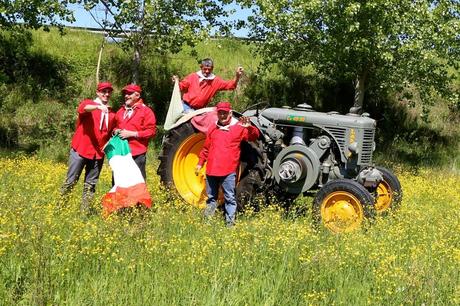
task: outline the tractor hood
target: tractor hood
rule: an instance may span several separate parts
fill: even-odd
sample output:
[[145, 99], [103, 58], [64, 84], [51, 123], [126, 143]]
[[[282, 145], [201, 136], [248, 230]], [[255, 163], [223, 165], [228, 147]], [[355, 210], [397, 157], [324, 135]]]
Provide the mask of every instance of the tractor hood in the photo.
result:
[[329, 126], [331, 127], [336, 126], [352, 128], [374, 129], [376, 125], [376, 121], [375, 120], [365, 116], [354, 114], [342, 115], [335, 112], [330, 112], [326, 113], [313, 111], [313, 110], [297, 108], [269, 108], [260, 112], [259, 116], [261, 116], [270, 121], [276, 124], [303, 126], [314, 126], [318, 127]]

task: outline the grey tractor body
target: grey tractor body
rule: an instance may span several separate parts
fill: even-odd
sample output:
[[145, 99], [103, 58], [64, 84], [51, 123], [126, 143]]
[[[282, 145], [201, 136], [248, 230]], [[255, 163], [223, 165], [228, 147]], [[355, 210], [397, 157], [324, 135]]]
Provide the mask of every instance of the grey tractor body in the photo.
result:
[[281, 187], [282, 191], [293, 195], [297, 195], [322, 186], [329, 181], [342, 178], [353, 179], [366, 187], [373, 188], [379, 184], [382, 179], [380, 172], [373, 167], [372, 157], [375, 146], [374, 141], [376, 122], [366, 114], [351, 113], [344, 115], [334, 112], [325, 113], [313, 111], [310, 105], [301, 104], [296, 107], [270, 108], [259, 110], [248, 110], [242, 115], [251, 117], [252, 123], [260, 129], [265, 144], [258, 149], [262, 159], [260, 168], [264, 179], [264, 185], [276, 184]]

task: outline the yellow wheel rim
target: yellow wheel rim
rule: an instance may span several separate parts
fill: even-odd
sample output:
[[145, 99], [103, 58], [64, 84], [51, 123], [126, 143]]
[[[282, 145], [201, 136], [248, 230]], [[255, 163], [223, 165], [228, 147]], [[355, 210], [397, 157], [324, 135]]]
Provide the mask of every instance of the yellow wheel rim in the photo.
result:
[[326, 228], [336, 233], [347, 232], [353, 231], [361, 225], [364, 219], [364, 212], [363, 207], [359, 200], [352, 194], [342, 191], [337, 191], [328, 195], [323, 201], [321, 205], [321, 214], [322, 220]]
[[377, 199], [375, 204], [375, 208], [377, 212], [377, 213], [381, 213], [389, 209], [391, 205], [393, 199], [392, 190], [390, 186], [387, 182], [383, 180], [377, 187], [376, 191], [377, 193]]
[[191, 205], [204, 208], [206, 199], [205, 184], [205, 167], [204, 165], [197, 177], [194, 172], [199, 159], [199, 154], [204, 144], [205, 139], [205, 135], [201, 133], [195, 133], [187, 138], [178, 149], [174, 157], [173, 164], [173, 179], [175, 187], [183, 199]]

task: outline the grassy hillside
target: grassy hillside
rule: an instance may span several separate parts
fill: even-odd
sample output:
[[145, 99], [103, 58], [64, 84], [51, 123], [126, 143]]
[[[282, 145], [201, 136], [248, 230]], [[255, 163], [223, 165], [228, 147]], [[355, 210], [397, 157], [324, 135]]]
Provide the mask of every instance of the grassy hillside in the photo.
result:
[[[1, 36], [4, 46], [11, 45], [3, 58], [0, 51], [0, 59], [6, 63], [0, 71], [0, 86], [5, 94], [0, 99], [0, 138], [1, 147], [24, 148], [29, 152], [37, 152], [42, 156], [64, 161], [67, 157], [67, 146], [73, 131], [76, 106], [81, 99], [94, 96], [96, 81], [96, 68], [99, 51], [103, 39], [101, 35], [69, 29], [64, 37], [54, 30], [49, 33], [41, 31], [32, 32], [32, 39], [20, 41], [17, 37]], [[214, 100], [230, 100], [239, 111], [252, 103], [265, 102], [275, 106], [309, 103], [316, 109], [325, 111], [336, 110], [345, 113], [352, 104], [352, 93], [347, 86], [339, 85], [335, 87], [318, 83], [312, 67], [289, 67], [285, 65], [273, 65], [269, 71], [259, 66], [260, 59], [251, 52], [254, 46], [245, 42], [236, 40], [205, 40], [193, 50], [186, 48], [181, 53], [161, 55], [148, 50], [143, 56], [140, 76], [146, 102], [155, 110], [160, 126], [164, 119], [172, 90], [171, 75], [176, 74], [182, 77], [198, 69], [198, 60], [209, 56], [215, 60], [215, 73], [225, 78], [233, 78], [235, 67], [242, 65], [246, 72], [236, 91], [219, 93]], [[432, 110], [426, 121], [422, 120], [422, 108], [417, 103], [411, 107], [395, 92], [390, 96], [380, 97], [378, 101], [365, 101], [365, 109], [378, 121], [377, 148], [377, 158], [381, 162], [396, 161], [413, 165], [423, 165], [440, 166], [458, 171], [460, 167], [460, 115], [452, 101], [434, 100]], [[131, 55], [123, 51], [114, 42], [106, 44], [102, 54], [100, 78], [115, 83], [115, 93], [111, 99], [116, 109], [123, 101], [120, 92], [121, 88], [131, 80]]]

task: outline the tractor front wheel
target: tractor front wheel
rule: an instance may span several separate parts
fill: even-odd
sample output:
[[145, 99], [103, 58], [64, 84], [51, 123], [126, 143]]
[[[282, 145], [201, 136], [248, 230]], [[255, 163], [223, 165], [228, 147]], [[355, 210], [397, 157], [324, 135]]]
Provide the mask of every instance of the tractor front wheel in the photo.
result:
[[338, 179], [327, 183], [319, 190], [314, 199], [313, 206], [314, 219], [317, 224], [321, 224], [329, 230], [336, 233], [350, 232], [362, 226], [366, 219], [374, 217], [375, 213], [374, 204], [374, 199], [370, 193], [360, 184], [352, 180], [346, 179]]
[[399, 207], [401, 203], [402, 199], [402, 190], [401, 185], [397, 177], [389, 170], [385, 168], [381, 167], [375, 167], [380, 171], [382, 175], [383, 179], [376, 188], [375, 193], [376, 202], [375, 200], [375, 206], [377, 213], [382, 213], [387, 211], [390, 209], [395, 209]]

